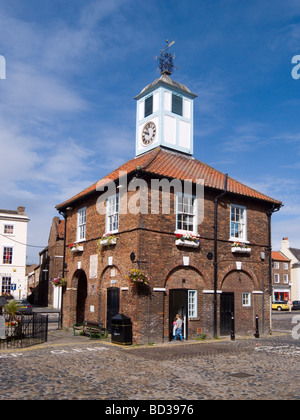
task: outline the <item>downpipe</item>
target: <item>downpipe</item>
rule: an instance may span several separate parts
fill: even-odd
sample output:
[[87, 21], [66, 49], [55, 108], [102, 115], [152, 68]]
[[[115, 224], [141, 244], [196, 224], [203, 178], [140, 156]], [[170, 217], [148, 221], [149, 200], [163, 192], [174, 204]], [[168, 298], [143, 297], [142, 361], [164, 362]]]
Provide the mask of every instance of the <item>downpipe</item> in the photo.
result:
[[214, 205], [214, 263], [213, 261], [214, 269], [214, 302], [213, 300], [214, 306], [214, 336], [216, 339], [217, 335], [217, 296], [218, 274], [218, 220], [218, 205], [219, 201], [227, 192], [228, 174], [225, 174], [224, 186], [224, 190], [221, 194], [216, 197], [215, 196]]

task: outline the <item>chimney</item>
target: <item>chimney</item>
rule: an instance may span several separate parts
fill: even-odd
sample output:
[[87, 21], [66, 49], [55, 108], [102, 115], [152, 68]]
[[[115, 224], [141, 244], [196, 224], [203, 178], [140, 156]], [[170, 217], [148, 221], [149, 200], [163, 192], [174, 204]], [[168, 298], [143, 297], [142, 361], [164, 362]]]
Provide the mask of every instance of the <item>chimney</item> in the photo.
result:
[[18, 206], [17, 208], [18, 214], [23, 215], [25, 215], [25, 207], [21, 206]]
[[285, 250], [289, 248], [289, 241], [288, 237], [284, 237], [282, 240], [282, 250], [286, 249]]

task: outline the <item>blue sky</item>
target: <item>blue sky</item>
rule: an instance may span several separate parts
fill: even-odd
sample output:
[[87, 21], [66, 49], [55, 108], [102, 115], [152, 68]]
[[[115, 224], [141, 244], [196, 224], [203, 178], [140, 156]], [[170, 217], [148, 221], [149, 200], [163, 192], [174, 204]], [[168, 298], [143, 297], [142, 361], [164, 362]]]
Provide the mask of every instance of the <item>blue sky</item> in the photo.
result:
[[[166, 40], [175, 40], [176, 64], [178, 68], [171, 78], [184, 84], [199, 97], [194, 100], [194, 156], [230, 176], [283, 202], [285, 207], [272, 217], [273, 250], [279, 249], [282, 237], [288, 236], [292, 247], [300, 247], [300, 81], [292, 78], [292, 57], [300, 54], [300, 2], [296, 0], [235, 0], [108, 0], [0, 0], [0, 54], [6, 59], [6, 80], [0, 80], [0, 148], [1, 152], [0, 183], [1, 208], [14, 209], [23, 204], [29, 217], [28, 244], [46, 246], [52, 217], [57, 215], [55, 206], [107, 174], [135, 155], [135, 124], [136, 104], [133, 98], [147, 85], [159, 76], [154, 56], [158, 55]], [[29, 247], [28, 263], [37, 261], [39, 249]]]

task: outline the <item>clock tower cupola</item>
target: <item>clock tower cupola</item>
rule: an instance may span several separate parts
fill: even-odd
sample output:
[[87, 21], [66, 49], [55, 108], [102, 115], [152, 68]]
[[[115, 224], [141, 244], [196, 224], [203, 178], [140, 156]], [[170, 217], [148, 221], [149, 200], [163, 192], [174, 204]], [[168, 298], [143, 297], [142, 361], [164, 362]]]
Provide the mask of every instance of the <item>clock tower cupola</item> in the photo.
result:
[[173, 81], [170, 77], [174, 69], [173, 57], [168, 51], [174, 42], [168, 44], [167, 40], [167, 46], [161, 51], [159, 61], [159, 68], [161, 72], [161, 76], [152, 83], [143, 89], [135, 98], [137, 102], [136, 133], [136, 156], [140, 155], [154, 148], [161, 146], [191, 155], [193, 154], [193, 101], [196, 95], [190, 92], [188, 88], [180, 83]]

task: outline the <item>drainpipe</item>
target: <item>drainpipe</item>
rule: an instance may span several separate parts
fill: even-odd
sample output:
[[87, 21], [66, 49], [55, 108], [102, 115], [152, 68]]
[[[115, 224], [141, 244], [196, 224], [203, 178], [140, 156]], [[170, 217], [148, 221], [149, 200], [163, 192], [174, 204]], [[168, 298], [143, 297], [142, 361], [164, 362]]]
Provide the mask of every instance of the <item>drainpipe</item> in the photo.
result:
[[271, 314], [272, 308], [272, 257], [271, 253], [272, 253], [271, 231], [271, 220], [272, 214], [280, 210], [280, 209], [282, 205], [276, 205], [274, 204], [266, 213], [268, 220], [268, 245], [267, 249], [268, 257], [268, 275], [269, 293], [269, 297], [270, 313], [269, 317], [270, 321], [270, 334], [272, 334], [272, 318]]
[[213, 300], [214, 306], [214, 336], [216, 339], [217, 335], [217, 297], [218, 275], [218, 242], [217, 244], [218, 238], [218, 205], [220, 198], [224, 196], [227, 192], [227, 188], [228, 174], [225, 174], [224, 189], [224, 191], [219, 195], [215, 198], [214, 203], [214, 263], [213, 261], [214, 269], [214, 302]]
[[[66, 277], [65, 276], [65, 272], [66, 250], [66, 242], [67, 224], [67, 219], [68, 217], [67, 212], [68, 208], [64, 211], [59, 211], [59, 213], [63, 216], [65, 221], [64, 230], [64, 235], [63, 254], [63, 261], [62, 274], [62, 278]], [[61, 320], [60, 325], [61, 323], [61, 329], [63, 326], [63, 291], [61, 287]]]

